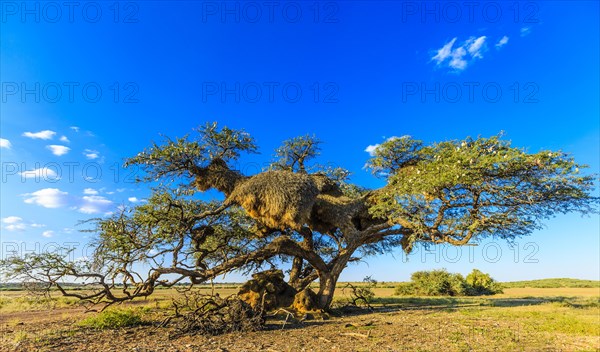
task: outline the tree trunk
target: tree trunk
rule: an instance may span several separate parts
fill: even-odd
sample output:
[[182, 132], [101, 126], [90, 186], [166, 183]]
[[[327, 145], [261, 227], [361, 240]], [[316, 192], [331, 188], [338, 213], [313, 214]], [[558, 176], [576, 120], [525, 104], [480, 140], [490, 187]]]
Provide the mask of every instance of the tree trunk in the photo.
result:
[[320, 286], [318, 294], [318, 305], [320, 309], [327, 310], [330, 308], [333, 298], [335, 292], [335, 288], [339, 274], [335, 276], [330, 273], [320, 275]]
[[331, 269], [327, 272], [319, 272], [319, 276], [320, 286], [318, 294], [319, 302], [319, 308], [326, 310], [330, 308], [334, 295], [337, 282], [341, 273], [345, 268], [355, 249], [347, 249], [337, 257], [331, 265]]
[[294, 257], [292, 264], [292, 267], [290, 273], [289, 284], [297, 290], [301, 290], [301, 283], [300, 276], [302, 271], [303, 263], [303, 259], [300, 257]]

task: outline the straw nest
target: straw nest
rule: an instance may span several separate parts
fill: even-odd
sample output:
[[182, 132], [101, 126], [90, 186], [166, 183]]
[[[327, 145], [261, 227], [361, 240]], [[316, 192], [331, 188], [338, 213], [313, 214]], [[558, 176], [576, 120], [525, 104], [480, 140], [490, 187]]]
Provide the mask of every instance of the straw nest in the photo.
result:
[[227, 197], [232, 193], [236, 186], [238, 184], [248, 178], [238, 172], [230, 169], [224, 160], [220, 159], [215, 159], [206, 167], [199, 167], [194, 169], [195, 178], [194, 183], [195, 187], [201, 191], [206, 191], [212, 188], [214, 188], [224, 193]]
[[251, 177], [246, 177], [235, 171], [229, 169], [224, 161], [218, 159], [211, 162], [207, 167], [196, 170], [195, 186], [202, 191], [212, 188], [216, 188], [227, 196], [226, 202], [230, 204], [236, 204], [244, 208], [248, 214], [266, 228], [263, 232], [275, 229], [280, 230], [290, 229], [298, 231], [305, 225], [315, 231], [323, 233], [332, 233], [339, 229], [343, 231], [362, 230], [375, 223], [368, 211], [368, 201], [367, 197], [357, 198], [352, 198], [344, 196], [337, 183], [323, 174], [305, 174], [282, 170], [276, 171], [266, 171]]
[[245, 283], [239, 290], [238, 295], [241, 300], [249, 304], [252, 308], [259, 309], [262, 305], [264, 309], [268, 311], [289, 306], [294, 302], [297, 292], [294, 288], [284, 281], [284, 273], [280, 270], [267, 270], [267, 271], [256, 273], [252, 275], [252, 279]]
[[311, 177], [305, 174], [300, 174], [287, 171], [267, 171], [254, 176], [237, 185], [226, 201], [233, 202], [243, 207], [250, 216], [258, 220], [267, 227], [275, 229], [288, 229], [299, 230], [305, 224], [309, 223], [312, 209], [319, 193], [319, 189]]

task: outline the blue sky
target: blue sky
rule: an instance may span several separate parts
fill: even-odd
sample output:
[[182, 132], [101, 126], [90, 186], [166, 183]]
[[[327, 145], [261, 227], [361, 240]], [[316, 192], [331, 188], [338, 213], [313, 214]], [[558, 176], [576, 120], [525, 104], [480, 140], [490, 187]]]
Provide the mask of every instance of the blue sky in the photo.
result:
[[[51, 248], [57, 244], [78, 246], [83, 257], [88, 234], [78, 232], [78, 221], [112, 212], [117, 206], [138, 203], [148, 196], [148, 187], [131, 182], [137, 171], [120, 168], [123, 158], [136, 154], [161, 135], [182, 136], [207, 120], [246, 130], [256, 138], [262, 154], [242, 159], [243, 170], [251, 174], [271, 158], [273, 149], [284, 139], [309, 133], [324, 140], [321, 162], [329, 161], [353, 171], [353, 181], [369, 188], [382, 185], [363, 168], [369, 154], [364, 150], [392, 136], [409, 135], [428, 142], [505, 132], [506, 139], [533, 152], [547, 148], [572, 153], [580, 163], [590, 164], [589, 172], [599, 172], [600, 146], [598, 1], [509, 2], [281, 2], [274, 6], [261, 2], [152, 1], [136, 2], [82, 2], [70, 8], [60, 2], [3, 2], [0, 9], [1, 139], [2, 178], [0, 239], [3, 256], [16, 247], [22, 252]], [[477, 247], [463, 248], [460, 259], [454, 249], [437, 248], [437, 253], [418, 252], [407, 262], [399, 252], [349, 267], [341, 279], [358, 281], [368, 274], [381, 281], [405, 281], [414, 270], [444, 267], [464, 274], [477, 267], [502, 280], [560, 277], [600, 279], [599, 218], [568, 215], [549, 220], [545, 229], [517, 241], [518, 251], [502, 242], [485, 241]]]

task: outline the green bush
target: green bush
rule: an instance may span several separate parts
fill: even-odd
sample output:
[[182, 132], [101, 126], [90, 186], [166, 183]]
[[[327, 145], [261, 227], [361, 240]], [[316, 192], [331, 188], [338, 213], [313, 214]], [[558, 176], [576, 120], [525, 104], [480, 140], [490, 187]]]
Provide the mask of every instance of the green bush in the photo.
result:
[[79, 325], [84, 327], [96, 329], [114, 329], [128, 327], [137, 326], [142, 324], [141, 312], [131, 309], [115, 310], [106, 310], [94, 316], [85, 319], [80, 322]]
[[411, 280], [414, 285], [416, 295], [431, 296], [450, 296], [463, 295], [465, 292], [464, 278], [459, 274], [448, 273], [444, 268], [440, 270], [414, 272], [411, 276]]
[[395, 295], [403, 296], [416, 295], [415, 285], [411, 282], [400, 282], [395, 288], [394, 296]]
[[482, 272], [476, 269], [474, 269], [466, 278], [466, 283], [468, 286], [468, 291], [469, 291], [467, 295], [471, 296], [482, 295], [491, 295], [503, 292], [501, 285], [497, 282], [488, 274]]
[[476, 269], [465, 278], [461, 275], [448, 272], [444, 269], [428, 271], [420, 271], [416, 272], [411, 275], [411, 282], [401, 283], [396, 287], [395, 295], [439, 296], [465, 296], [488, 295], [502, 292], [500, 285], [496, 282], [488, 275]]

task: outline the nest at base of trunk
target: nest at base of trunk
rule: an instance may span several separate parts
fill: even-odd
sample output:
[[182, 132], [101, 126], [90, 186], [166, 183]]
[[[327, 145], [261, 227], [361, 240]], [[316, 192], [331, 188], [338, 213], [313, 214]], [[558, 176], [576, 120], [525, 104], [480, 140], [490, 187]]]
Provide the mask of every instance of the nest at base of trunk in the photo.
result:
[[289, 308], [301, 315], [310, 312], [319, 312], [317, 295], [311, 290], [307, 288], [299, 292], [284, 281], [284, 273], [280, 270], [270, 270], [254, 274], [252, 279], [245, 283], [239, 290], [238, 295], [241, 299], [255, 309], [263, 305], [265, 311], [271, 311], [283, 308]]

